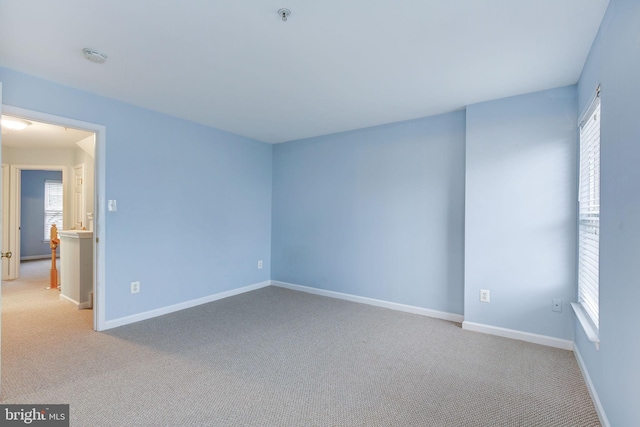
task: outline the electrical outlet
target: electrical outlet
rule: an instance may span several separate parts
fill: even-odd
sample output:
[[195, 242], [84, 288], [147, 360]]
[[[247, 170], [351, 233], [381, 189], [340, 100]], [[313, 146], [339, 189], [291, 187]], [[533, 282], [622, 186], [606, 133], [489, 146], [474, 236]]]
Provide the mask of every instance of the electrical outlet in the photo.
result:
[[489, 303], [490, 301], [490, 291], [488, 290], [481, 289], [480, 292], [480, 301], [483, 302]]
[[140, 292], [140, 282], [138, 281], [133, 281], [135, 282], [131, 282], [131, 294], [135, 294]]
[[557, 312], [562, 312], [562, 300], [560, 299], [553, 299], [552, 302], [552, 311]]
[[258, 269], [262, 269], [263, 267], [263, 261], [261, 260], [259, 260], [257, 266]]

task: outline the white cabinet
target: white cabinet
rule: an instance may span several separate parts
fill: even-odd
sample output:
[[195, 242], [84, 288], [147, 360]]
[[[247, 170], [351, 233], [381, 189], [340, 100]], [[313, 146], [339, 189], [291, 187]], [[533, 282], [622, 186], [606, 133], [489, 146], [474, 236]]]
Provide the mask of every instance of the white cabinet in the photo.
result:
[[64, 299], [73, 303], [80, 309], [88, 308], [92, 308], [93, 274], [93, 232], [81, 230], [64, 230], [58, 232], [60, 243], [60, 274], [61, 278], [60, 282], [61, 290], [60, 298]]

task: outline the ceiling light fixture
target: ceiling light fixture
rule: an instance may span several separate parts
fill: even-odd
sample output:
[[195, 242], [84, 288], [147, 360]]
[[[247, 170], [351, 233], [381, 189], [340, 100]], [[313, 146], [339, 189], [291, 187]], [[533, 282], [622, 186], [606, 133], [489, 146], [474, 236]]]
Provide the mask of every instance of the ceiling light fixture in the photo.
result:
[[84, 57], [88, 60], [95, 63], [101, 64], [105, 62], [107, 58], [107, 56], [101, 53], [94, 50], [88, 48], [84, 48], [83, 51]]
[[291, 12], [290, 10], [285, 8], [282, 8], [278, 10], [278, 14], [281, 18], [283, 22], [286, 22], [288, 18], [291, 14]]
[[31, 125], [32, 123], [28, 121], [12, 117], [2, 116], [1, 120], [1, 124], [2, 128], [5, 128], [15, 130], [22, 130]]

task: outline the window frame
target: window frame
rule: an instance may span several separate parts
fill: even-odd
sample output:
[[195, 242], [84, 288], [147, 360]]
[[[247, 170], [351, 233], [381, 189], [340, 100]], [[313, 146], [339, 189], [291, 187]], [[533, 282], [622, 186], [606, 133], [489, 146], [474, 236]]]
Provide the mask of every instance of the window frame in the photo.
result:
[[579, 161], [577, 225], [577, 285], [578, 303], [571, 303], [577, 317], [590, 340], [599, 349], [599, 313], [600, 279], [599, 275], [600, 257], [600, 174], [601, 164], [600, 160], [601, 144], [601, 109], [600, 86], [598, 86], [594, 97], [579, 122]]

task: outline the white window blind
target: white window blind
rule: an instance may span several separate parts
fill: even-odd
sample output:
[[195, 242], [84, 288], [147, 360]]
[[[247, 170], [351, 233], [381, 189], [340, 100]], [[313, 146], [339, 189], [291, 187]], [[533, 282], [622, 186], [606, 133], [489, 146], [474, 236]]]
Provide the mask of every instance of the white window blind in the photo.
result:
[[597, 329], [599, 325], [599, 239], [600, 193], [600, 99], [598, 90], [597, 95], [580, 124], [580, 162], [579, 197], [579, 242], [578, 293], [579, 301]]
[[44, 209], [44, 240], [49, 241], [50, 239], [50, 230], [52, 225], [55, 224], [61, 230], [63, 225], [62, 221], [63, 205], [63, 188], [62, 181], [54, 180], [45, 180]]

